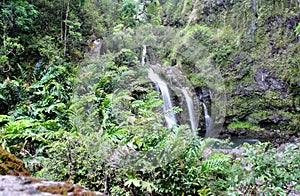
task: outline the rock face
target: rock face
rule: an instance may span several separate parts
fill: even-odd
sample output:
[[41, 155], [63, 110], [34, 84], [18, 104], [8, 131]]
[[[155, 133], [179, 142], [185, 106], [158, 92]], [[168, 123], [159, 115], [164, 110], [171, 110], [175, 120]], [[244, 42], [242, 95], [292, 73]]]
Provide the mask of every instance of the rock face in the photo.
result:
[[[193, 14], [193, 24], [198, 23], [203, 29], [203, 26], [210, 30], [211, 35], [202, 39], [198, 47], [205, 46], [214, 65], [220, 69], [226, 86], [227, 102], [227, 113], [225, 121], [225, 127], [234, 122], [249, 122], [266, 129], [271, 130], [278, 130], [292, 132], [295, 134], [300, 131], [300, 61], [299, 54], [300, 48], [299, 37], [295, 32], [296, 27], [300, 22], [299, 5], [299, 1], [283, 1], [253, 0], [249, 1], [243, 0], [235, 1], [224, 0], [220, 1], [201, 1], [198, 6], [191, 9], [189, 14], [184, 17], [179, 20], [176, 14], [171, 18], [166, 18], [165, 22], [171, 25], [184, 26], [188, 21], [190, 14]], [[189, 80], [200, 81], [195, 75], [198, 74], [195, 66], [189, 64], [182, 68], [189, 74]], [[203, 89], [206, 85], [193, 82], [198, 94], [203, 94]]]
[[0, 176], [0, 196], [26, 196], [33, 195], [40, 196], [61, 195], [84, 196], [104, 196], [105, 194], [97, 192], [93, 192], [85, 190], [81, 186], [68, 184], [68, 183], [48, 181], [36, 178], [20, 176], [12, 176], [7, 175], [3, 176]]
[[36, 189], [40, 184], [38, 183], [32, 184], [31, 181], [26, 180], [24, 177], [16, 176], [11, 176], [5, 175], [7, 176], [0, 176], [0, 194], [1, 196], [14, 195], [26, 196], [29, 195], [51, 195], [53, 194], [44, 192], [46, 193], [41, 192]]
[[[299, 66], [300, 60], [296, 53], [299, 49], [299, 43], [294, 32], [295, 27], [300, 21], [299, 15], [292, 12], [292, 10], [297, 10], [298, 3], [294, 4], [283, 3], [281, 4], [261, 4], [261, 9], [257, 12], [258, 16], [257, 29], [252, 38], [248, 33], [243, 34], [241, 40], [238, 51], [234, 50], [228, 57], [228, 67], [230, 71], [224, 69], [225, 76], [227, 81], [229, 98], [229, 109], [226, 121], [229, 125], [233, 120], [244, 121], [248, 121], [257, 124], [261, 127], [272, 129], [291, 130], [300, 131], [299, 121], [300, 117], [299, 87], [297, 83], [300, 77], [300, 71]], [[290, 9], [288, 13], [284, 12], [285, 9]]]

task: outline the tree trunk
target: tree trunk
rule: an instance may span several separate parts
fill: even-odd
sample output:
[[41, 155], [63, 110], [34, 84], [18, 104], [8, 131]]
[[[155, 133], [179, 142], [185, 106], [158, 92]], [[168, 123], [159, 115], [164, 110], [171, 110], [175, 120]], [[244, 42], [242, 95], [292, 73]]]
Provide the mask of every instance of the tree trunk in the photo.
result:
[[61, 18], [60, 25], [60, 33], [61, 43], [63, 43], [64, 39], [63, 33], [64, 35], [63, 31], [64, 33], [63, 26], [63, 20], [64, 22], [63, 17], [63, 13], [65, 5], [64, 1], [62, 1], [61, 3], [61, 7], [60, 20]]
[[70, 0], [68, 0], [66, 10], [65, 20], [64, 25], [65, 23], [64, 34], [64, 46], [63, 55], [66, 56], [66, 52], [67, 38], [68, 25], [67, 24], [68, 16], [69, 12]]

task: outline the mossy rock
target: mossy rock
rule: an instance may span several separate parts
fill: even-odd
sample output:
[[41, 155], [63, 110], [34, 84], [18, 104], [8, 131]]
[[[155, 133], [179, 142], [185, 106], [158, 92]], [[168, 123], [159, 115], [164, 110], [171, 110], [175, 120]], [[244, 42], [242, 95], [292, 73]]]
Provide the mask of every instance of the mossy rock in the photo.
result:
[[29, 170], [25, 167], [25, 165], [22, 160], [21, 160], [14, 155], [2, 149], [2, 147], [0, 147], [0, 175], [28, 175], [30, 174]]

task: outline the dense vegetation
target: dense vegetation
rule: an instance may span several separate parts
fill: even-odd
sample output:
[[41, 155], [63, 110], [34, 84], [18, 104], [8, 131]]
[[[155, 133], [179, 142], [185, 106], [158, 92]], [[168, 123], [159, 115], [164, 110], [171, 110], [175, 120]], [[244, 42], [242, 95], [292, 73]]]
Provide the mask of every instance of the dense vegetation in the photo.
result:
[[[299, 64], [300, 4], [296, 1], [242, 0], [204, 1], [176, 0], [155, 1], [75, 0], [15, 0], [7, 1], [0, 2], [0, 27], [1, 34], [0, 59], [0, 139], [2, 147], [22, 159], [33, 175], [56, 180], [66, 180], [84, 185], [88, 188], [116, 195], [276, 195], [299, 194], [300, 190], [299, 150], [300, 116], [300, 79]], [[162, 100], [147, 76], [147, 69], [141, 66], [143, 44], [148, 47], [147, 62], [180, 67], [200, 97], [205, 89], [218, 89], [227, 94], [228, 102], [220, 102], [217, 108], [227, 107], [224, 129], [261, 134], [265, 131], [288, 141], [292, 137], [294, 144], [284, 144], [276, 149], [272, 143], [258, 143], [254, 145], [245, 145], [230, 151], [228, 143], [209, 138], [195, 137], [185, 124], [169, 129], [163, 123]], [[204, 132], [203, 119], [199, 125], [199, 133]], [[97, 40], [102, 44], [101, 51], [98, 50]], [[181, 108], [174, 108], [175, 112], [180, 113]], [[0, 166], [5, 160], [1, 154]], [[222, 78], [217, 77], [220, 72]]]

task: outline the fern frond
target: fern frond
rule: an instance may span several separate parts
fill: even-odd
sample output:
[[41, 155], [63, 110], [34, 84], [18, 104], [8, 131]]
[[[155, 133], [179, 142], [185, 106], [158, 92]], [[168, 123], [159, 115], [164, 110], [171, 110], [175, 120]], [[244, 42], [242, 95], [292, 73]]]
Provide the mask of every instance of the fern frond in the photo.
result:
[[227, 155], [219, 153], [217, 153], [212, 155], [208, 158], [208, 159], [202, 162], [201, 163], [201, 169], [203, 172], [207, 171], [213, 171], [224, 170], [230, 163], [231, 159], [231, 155]]

